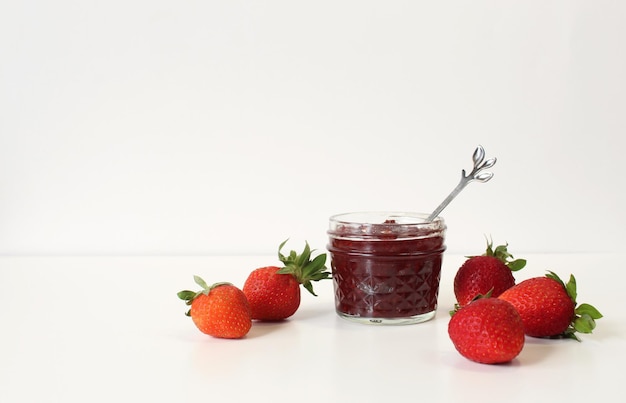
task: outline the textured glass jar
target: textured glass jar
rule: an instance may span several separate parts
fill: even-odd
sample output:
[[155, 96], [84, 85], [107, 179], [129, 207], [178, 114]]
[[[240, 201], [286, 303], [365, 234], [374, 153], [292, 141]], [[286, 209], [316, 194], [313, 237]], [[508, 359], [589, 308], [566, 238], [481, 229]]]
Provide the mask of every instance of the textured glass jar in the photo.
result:
[[339, 316], [362, 323], [379, 324], [411, 324], [426, 321], [433, 318], [436, 312], [441, 268], [445, 243], [446, 224], [441, 216], [430, 222], [424, 222], [429, 214], [397, 212], [358, 212], [330, 216], [328, 233], [329, 239], [328, 250], [330, 254], [335, 294], [335, 307]]

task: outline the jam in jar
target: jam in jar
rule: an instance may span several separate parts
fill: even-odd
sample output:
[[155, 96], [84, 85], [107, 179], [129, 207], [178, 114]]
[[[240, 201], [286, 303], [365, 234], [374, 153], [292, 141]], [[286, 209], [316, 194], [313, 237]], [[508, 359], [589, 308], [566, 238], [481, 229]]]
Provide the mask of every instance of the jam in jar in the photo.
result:
[[425, 221], [429, 214], [396, 212], [363, 212], [335, 215], [330, 218], [328, 234], [329, 242], [327, 248], [330, 253], [335, 295], [335, 307], [339, 316], [359, 322], [375, 324], [410, 324], [426, 321], [434, 317], [436, 312], [446, 227], [443, 218], [439, 217], [430, 222]]

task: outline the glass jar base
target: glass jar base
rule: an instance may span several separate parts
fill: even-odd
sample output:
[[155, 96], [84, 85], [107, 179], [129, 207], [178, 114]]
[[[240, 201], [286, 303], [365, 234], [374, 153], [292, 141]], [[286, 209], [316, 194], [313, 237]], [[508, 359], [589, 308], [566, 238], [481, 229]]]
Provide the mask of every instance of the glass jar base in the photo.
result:
[[349, 321], [363, 324], [376, 325], [407, 325], [416, 324], [428, 321], [435, 317], [436, 311], [434, 310], [430, 312], [418, 315], [408, 317], [396, 318], [381, 318], [365, 317], [346, 314], [342, 312], [336, 311], [338, 316]]

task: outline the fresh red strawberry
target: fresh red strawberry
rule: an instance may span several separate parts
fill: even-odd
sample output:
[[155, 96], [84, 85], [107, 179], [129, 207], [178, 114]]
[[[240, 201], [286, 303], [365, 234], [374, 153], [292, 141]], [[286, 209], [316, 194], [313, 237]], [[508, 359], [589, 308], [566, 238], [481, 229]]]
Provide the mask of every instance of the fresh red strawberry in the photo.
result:
[[523, 348], [525, 340], [523, 324], [520, 316], [511, 303], [495, 298], [487, 297], [477, 299], [453, 312], [448, 325], [448, 334], [458, 352], [463, 356], [473, 361], [488, 364], [493, 364], [509, 362], [519, 355]]
[[588, 304], [581, 304], [576, 308], [577, 291], [575, 278], [571, 274], [567, 285], [554, 273], [549, 271], [545, 277], [535, 277], [523, 281], [501, 294], [498, 298], [512, 303], [520, 314], [527, 335], [535, 337], [564, 337], [579, 340], [575, 333], [591, 333], [595, 327], [595, 320], [601, 318], [602, 314], [594, 307]]
[[252, 324], [249, 304], [244, 294], [240, 289], [229, 283], [218, 283], [208, 286], [202, 278], [194, 276], [195, 282], [203, 289], [197, 292], [187, 290], [181, 291], [176, 295], [191, 306], [186, 315], [191, 317], [194, 323], [202, 332], [215, 337], [234, 339], [244, 337], [249, 331]]
[[485, 254], [478, 256], [472, 256], [467, 259], [459, 269], [456, 274], [454, 280], [454, 292], [459, 306], [463, 306], [467, 304], [479, 295], [485, 295], [491, 291], [491, 296], [496, 297], [515, 284], [515, 280], [511, 271], [516, 271], [522, 269], [527, 262], [523, 259], [510, 260], [514, 258], [507, 250], [508, 244], [498, 246], [493, 250], [492, 243], [489, 240]]
[[285, 241], [279, 246], [278, 253], [279, 260], [285, 265], [283, 267], [271, 266], [259, 268], [251, 272], [244, 284], [243, 291], [250, 304], [253, 319], [270, 321], [286, 319], [294, 314], [300, 306], [301, 299], [300, 292], [300, 284], [312, 294], [316, 295], [313, 290], [312, 282], [330, 278], [330, 273], [325, 266], [326, 254], [321, 254], [311, 260], [311, 250], [307, 242], [303, 252], [299, 256], [294, 250], [287, 256], [282, 255], [281, 250], [287, 241]]

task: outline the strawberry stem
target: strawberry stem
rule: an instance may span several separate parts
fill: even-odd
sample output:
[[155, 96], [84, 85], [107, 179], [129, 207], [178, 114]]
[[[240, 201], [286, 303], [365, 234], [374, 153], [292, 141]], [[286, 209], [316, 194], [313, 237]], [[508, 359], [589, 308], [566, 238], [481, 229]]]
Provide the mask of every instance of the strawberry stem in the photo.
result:
[[311, 260], [312, 251], [307, 241], [305, 244], [305, 249], [299, 254], [295, 251], [291, 250], [288, 256], [283, 255], [281, 251], [288, 239], [280, 244], [278, 250], [278, 258], [285, 265], [277, 272], [281, 274], [292, 274], [299, 283], [308, 291], [313, 295], [318, 296], [314, 293], [312, 282], [331, 278], [331, 274], [325, 265], [326, 259], [326, 254], [320, 254]]
[[[184, 301], [188, 306], [192, 304], [193, 300], [202, 294], [208, 295], [212, 289], [222, 285], [233, 285], [228, 282], [221, 282], [215, 283], [210, 286], [200, 277], [194, 274], [194, 282], [202, 288], [201, 290], [197, 291], [184, 290], [177, 293], [178, 298]], [[190, 317], [190, 311], [188, 310], [185, 314]]]
[[527, 261], [524, 259], [515, 259], [513, 255], [508, 251], [508, 243], [501, 245], [496, 246], [494, 250], [493, 245], [493, 241], [489, 239], [487, 241], [487, 247], [486, 251], [484, 255], [489, 256], [495, 257], [500, 260], [512, 271], [518, 271], [525, 267]]
[[549, 270], [545, 276], [556, 281], [564, 288], [574, 304], [575, 308], [575, 313], [570, 325], [562, 335], [558, 335], [557, 337], [569, 338], [579, 341], [581, 341], [575, 333], [577, 332], [587, 334], [592, 333], [596, 326], [595, 321], [603, 317], [603, 315], [592, 305], [585, 303], [576, 306], [577, 292], [577, 286], [575, 277], [571, 274], [567, 283], [564, 283], [557, 274]]

